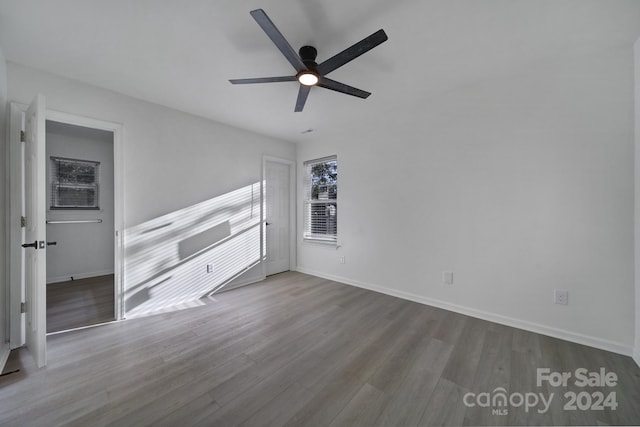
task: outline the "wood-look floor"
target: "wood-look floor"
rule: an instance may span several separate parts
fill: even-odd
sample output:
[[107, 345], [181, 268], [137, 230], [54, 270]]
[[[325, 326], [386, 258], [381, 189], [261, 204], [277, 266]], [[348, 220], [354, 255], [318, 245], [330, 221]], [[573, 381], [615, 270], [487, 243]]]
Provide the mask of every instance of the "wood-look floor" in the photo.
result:
[[[514, 425], [575, 425], [640, 424], [640, 371], [631, 358], [519, 330], [298, 273], [282, 273], [261, 283], [219, 294], [200, 307], [60, 334], [48, 337], [48, 367], [36, 370], [26, 349], [12, 352], [5, 372], [20, 368], [18, 373], [0, 377], [0, 426], [102, 426], [229, 426], [233, 425], [272, 426]], [[619, 375], [618, 386], [602, 390], [616, 392], [618, 405], [616, 411], [563, 411], [564, 392], [583, 389], [536, 387], [536, 369], [547, 367], [555, 371], [596, 370], [602, 367]], [[501, 386], [510, 392], [556, 394], [548, 413], [511, 407], [506, 415], [492, 415], [490, 408], [464, 406], [462, 397], [469, 392], [490, 392]]]
[[57, 283], [47, 284], [47, 332], [56, 332], [115, 320], [114, 313], [114, 275], [99, 276]]

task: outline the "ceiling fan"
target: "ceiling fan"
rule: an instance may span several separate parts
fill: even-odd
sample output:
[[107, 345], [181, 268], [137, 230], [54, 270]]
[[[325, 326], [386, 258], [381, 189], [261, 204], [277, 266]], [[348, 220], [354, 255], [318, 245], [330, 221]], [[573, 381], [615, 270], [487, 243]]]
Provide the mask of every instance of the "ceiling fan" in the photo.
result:
[[302, 111], [312, 86], [317, 86], [361, 98], [367, 98], [371, 93], [356, 88], [334, 80], [327, 78], [326, 75], [372, 49], [388, 39], [386, 33], [381, 29], [357, 43], [319, 64], [315, 62], [317, 51], [313, 46], [301, 46], [298, 55], [295, 51], [262, 9], [257, 9], [250, 12], [254, 19], [294, 68], [298, 74], [291, 76], [237, 79], [228, 80], [233, 84], [245, 84], [298, 81], [300, 85], [294, 112]]

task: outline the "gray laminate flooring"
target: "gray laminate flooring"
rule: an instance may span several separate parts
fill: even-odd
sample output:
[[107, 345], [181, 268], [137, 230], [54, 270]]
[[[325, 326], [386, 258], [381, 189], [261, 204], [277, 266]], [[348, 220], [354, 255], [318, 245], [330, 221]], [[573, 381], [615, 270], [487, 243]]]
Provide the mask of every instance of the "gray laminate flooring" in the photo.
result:
[[[20, 369], [18, 373], [0, 377], [0, 426], [103, 426], [233, 426], [284, 426], [543, 425], [640, 424], [640, 368], [627, 357], [504, 326], [310, 276], [291, 272], [272, 276], [262, 283], [215, 295], [200, 307], [60, 334], [48, 337], [49, 366], [36, 370], [26, 349], [13, 351], [5, 371]], [[601, 368], [618, 374], [617, 386], [581, 388], [570, 382], [566, 387], [535, 384], [538, 367], [566, 373], [582, 367], [595, 372]], [[553, 399], [547, 411], [540, 405], [527, 409], [516, 399], [507, 407], [466, 406], [464, 402], [477, 403], [482, 392], [494, 398], [503, 387], [509, 395], [532, 393]], [[566, 392], [587, 392], [592, 400], [615, 391], [616, 410], [564, 410]]]
[[47, 284], [47, 332], [56, 332], [115, 320], [114, 283], [114, 274], [87, 278], [51, 284]]

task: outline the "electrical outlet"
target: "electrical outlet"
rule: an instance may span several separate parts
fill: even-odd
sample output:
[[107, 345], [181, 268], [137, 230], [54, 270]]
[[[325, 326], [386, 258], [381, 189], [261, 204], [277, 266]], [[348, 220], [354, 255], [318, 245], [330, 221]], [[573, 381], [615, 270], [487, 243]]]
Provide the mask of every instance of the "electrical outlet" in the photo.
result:
[[559, 289], [555, 289], [554, 292], [554, 302], [555, 304], [564, 305], [568, 305], [568, 292], [567, 290]]
[[442, 280], [443, 284], [450, 285], [454, 284], [453, 283], [453, 272], [451, 271], [443, 271], [442, 276]]
[[214, 265], [212, 263], [208, 263], [210, 264], [207, 264], [206, 269], [207, 273], [213, 273], [214, 269]]
[[342, 255], [339, 259], [339, 263], [341, 264], [345, 264], [345, 257], [343, 256]]

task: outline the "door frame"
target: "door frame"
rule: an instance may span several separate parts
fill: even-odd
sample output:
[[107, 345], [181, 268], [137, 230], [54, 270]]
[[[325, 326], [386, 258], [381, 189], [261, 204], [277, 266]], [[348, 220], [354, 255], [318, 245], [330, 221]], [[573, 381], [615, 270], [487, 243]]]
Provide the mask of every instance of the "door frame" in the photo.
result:
[[21, 303], [25, 301], [25, 286], [24, 255], [21, 245], [24, 241], [24, 229], [21, 225], [21, 220], [24, 210], [23, 185], [23, 148], [24, 144], [20, 139], [20, 134], [23, 128], [24, 115], [28, 106], [11, 102], [9, 109], [10, 113], [8, 131], [9, 183], [9, 211], [7, 217], [8, 255], [9, 303], [8, 309], [9, 315], [9, 340], [10, 348], [14, 349], [23, 346], [26, 341], [25, 333], [26, 329], [25, 314], [21, 312]]
[[262, 256], [262, 276], [266, 278], [266, 262], [263, 261], [266, 259], [266, 209], [264, 209], [266, 201], [266, 167], [268, 162], [284, 164], [289, 165], [289, 242], [289, 262], [291, 271], [296, 271], [297, 265], [297, 254], [296, 237], [297, 233], [296, 220], [296, 165], [295, 161], [266, 155], [263, 155], [262, 170], [262, 174], [263, 192], [264, 196], [262, 206], [263, 206], [261, 219], [264, 239], [264, 244], [265, 252]]
[[[10, 212], [8, 216], [8, 235], [10, 236], [9, 263], [10, 291], [10, 335], [10, 345], [12, 349], [20, 347], [25, 344], [24, 329], [24, 314], [20, 313], [20, 303], [24, 301], [24, 277], [22, 248], [18, 245], [22, 244], [22, 229], [20, 225], [20, 219], [22, 215], [22, 144], [20, 140], [20, 131], [22, 127], [23, 115], [28, 106], [24, 104], [11, 102], [10, 106], [9, 141]], [[116, 320], [122, 320], [124, 316], [124, 248], [123, 244], [124, 216], [124, 185], [123, 138], [124, 128], [122, 124], [54, 110], [46, 108], [45, 120], [55, 121], [61, 123], [97, 129], [112, 132], [113, 136], [114, 164], [114, 286], [115, 316]]]

